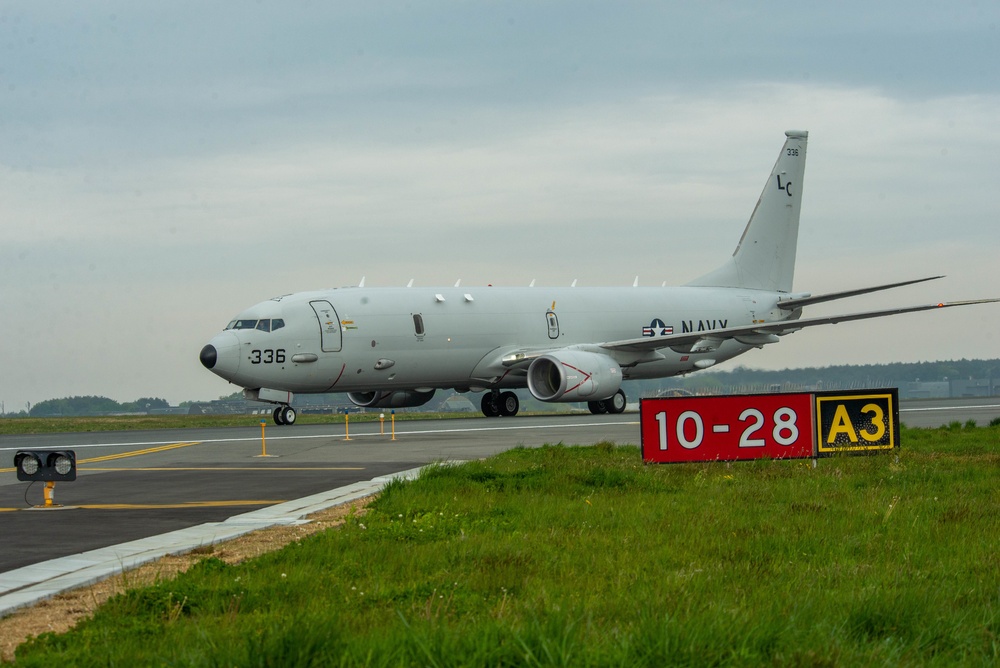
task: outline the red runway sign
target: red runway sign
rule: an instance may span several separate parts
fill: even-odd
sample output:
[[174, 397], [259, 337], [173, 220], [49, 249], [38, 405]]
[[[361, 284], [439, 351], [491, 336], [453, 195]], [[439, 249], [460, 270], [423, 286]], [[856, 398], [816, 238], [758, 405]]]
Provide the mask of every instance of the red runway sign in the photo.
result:
[[839, 454], [856, 454], [896, 448], [899, 442], [898, 393], [896, 389], [881, 390], [641, 399], [640, 418], [643, 460], [649, 462], [737, 461], [762, 458], [779, 459], [811, 458]]
[[813, 394], [768, 394], [715, 397], [685, 397], [658, 399], [643, 399], [641, 405], [641, 425], [643, 460], [657, 462], [683, 462], [717, 460], [725, 461], [764, 458], [781, 459], [813, 457]]

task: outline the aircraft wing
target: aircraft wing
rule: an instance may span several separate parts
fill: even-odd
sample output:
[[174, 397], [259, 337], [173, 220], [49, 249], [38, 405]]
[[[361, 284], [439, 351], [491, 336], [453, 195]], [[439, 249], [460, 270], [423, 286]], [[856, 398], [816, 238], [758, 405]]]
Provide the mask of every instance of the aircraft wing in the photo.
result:
[[983, 299], [912, 306], [812, 318], [783, 320], [722, 329], [616, 341], [599, 344], [601, 348], [613, 351], [636, 352], [647, 352], [669, 347], [678, 352], [707, 352], [717, 349], [723, 341], [733, 339], [745, 344], [758, 346], [776, 342], [780, 336], [809, 327], [937, 309], [988, 303], [1000, 302], [1000, 299]]

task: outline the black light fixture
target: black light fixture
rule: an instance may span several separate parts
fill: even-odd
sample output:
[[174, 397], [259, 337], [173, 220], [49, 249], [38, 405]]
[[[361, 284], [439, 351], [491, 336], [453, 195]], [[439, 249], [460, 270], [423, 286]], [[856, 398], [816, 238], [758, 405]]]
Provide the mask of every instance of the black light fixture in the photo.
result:
[[76, 480], [77, 475], [76, 456], [73, 450], [20, 450], [15, 452], [14, 463], [18, 481], [40, 481], [51, 482]]

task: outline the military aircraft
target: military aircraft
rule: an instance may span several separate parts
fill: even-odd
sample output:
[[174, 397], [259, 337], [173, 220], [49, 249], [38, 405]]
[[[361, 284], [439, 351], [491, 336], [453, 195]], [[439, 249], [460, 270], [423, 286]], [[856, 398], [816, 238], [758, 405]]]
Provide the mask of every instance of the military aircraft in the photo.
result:
[[357, 406], [375, 408], [415, 407], [427, 403], [438, 389], [484, 393], [480, 405], [485, 416], [514, 416], [520, 408], [514, 389], [526, 387], [533, 397], [544, 402], [586, 402], [593, 413], [621, 413], [626, 407], [624, 380], [660, 378], [705, 369], [755, 348], [778, 342], [780, 336], [809, 327], [918, 311], [997, 301], [983, 300], [932, 304], [804, 319], [801, 310], [809, 305], [939, 278], [931, 277], [821, 295], [792, 291], [808, 132], [790, 131], [732, 257], [715, 270], [680, 287], [539, 287], [415, 288], [370, 288], [363, 285], [281, 296], [260, 303], [239, 314], [200, 351], [200, 362], [215, 374], [244, 388], [245, 398], [277, 404], [272, 417], [277, 424], [295, 423], [294, 393], [345, 392]]

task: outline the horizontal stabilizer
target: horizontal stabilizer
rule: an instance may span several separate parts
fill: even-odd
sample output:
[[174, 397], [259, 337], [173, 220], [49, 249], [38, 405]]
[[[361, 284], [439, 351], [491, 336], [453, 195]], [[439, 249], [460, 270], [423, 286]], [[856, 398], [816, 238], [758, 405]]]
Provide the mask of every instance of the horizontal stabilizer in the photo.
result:
[[864, 288], [813, 296], [785, 299], [779, 300], [777, 306], [784, 310], [791, 310], [814, 304], [846, 298], [894, 288], [944, 278], [942, 275], [924, 278]]

